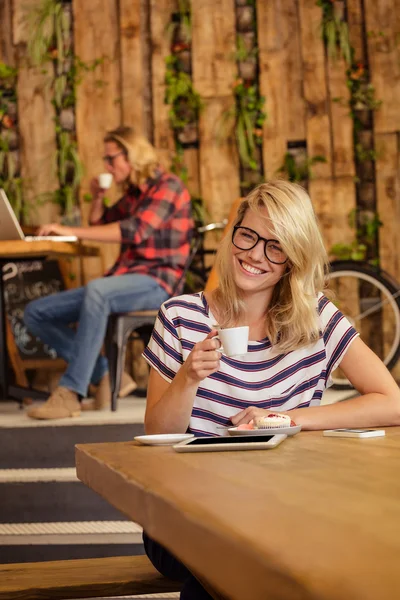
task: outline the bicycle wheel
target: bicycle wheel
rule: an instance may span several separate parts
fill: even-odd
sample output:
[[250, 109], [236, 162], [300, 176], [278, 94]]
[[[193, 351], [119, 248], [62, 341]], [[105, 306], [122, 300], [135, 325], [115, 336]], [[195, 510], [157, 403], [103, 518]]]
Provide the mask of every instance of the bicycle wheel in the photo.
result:
[[[360, 334], [361, 338], [380, 358], [389, 370], [393, 368], [399, 357], [400, 353], [400, 287], [387, 273], [381, 270], [376, 270], [365, 263], [336, 261], [331, 264], [331, 269], [328, 275], [328, 287], [332, 292], [332, 301], [349, 320]], [[334, 387], [345, 389], [351, 387], [350, 383], [338, 367], [332, 375]]]

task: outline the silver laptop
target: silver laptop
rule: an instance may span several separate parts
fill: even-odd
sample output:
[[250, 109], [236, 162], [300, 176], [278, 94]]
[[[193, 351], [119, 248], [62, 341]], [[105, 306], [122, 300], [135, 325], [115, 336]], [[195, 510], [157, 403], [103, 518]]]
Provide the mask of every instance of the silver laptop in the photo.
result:
[[18, 221], [4, 190], [0, 187], [0, 240], [23, 240], [31, 242], [34, 241], [41, 241], [46, 240], [64, 242], [69, 241], [69, 242], [78, 240], [77, 236], [59, 236], [55, 235], [51, 236], [25, 236]]

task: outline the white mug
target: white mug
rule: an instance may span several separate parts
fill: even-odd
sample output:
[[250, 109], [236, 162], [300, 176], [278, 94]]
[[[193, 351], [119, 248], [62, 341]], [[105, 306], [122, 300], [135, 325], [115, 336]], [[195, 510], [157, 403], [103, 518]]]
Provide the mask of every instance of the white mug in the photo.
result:
[[111, 173], [101, 173], [98, 177], [98, 179], [99, 185], [101, 189], [107, 189], [111, 187], [113, 177]]
[[248, 350], [249, 326], [242, 326], [240, 327], [229, 328], [223, 329], [219, 329], [217, 337], [223, 346], [218, 350], [229, 357], [239, 356], [246, 354]]

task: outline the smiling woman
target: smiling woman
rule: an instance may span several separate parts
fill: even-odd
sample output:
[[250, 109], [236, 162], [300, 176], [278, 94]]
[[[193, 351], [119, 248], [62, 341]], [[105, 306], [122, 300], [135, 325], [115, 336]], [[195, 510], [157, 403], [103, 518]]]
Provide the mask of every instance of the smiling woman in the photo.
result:
[[[220, 435], [219, 427], [247, 423], [271, 410], [290, 413], [290, 417], [305, 429], [390, 425], [400, 423], [400, 395], [396, 384], [381, 362], [361, 341], [356, 330], [324, 294], [326, 254], [310, 198], [302, 187], [281, 179], [257, 186], [239, 205], [237, 214], [219, 248], [216, 261], [220, 283], [215, 290], [171, 299], [163, 304], [149, 345], [144, 354], [151, 367], [145, 423], [148, 433], [183, 433], [188, 431], [197, 435]], [[215, 322], [221, 327], [249, 326], [249, 342], [247, 355], [233, 358], [220, 353]], [[320, 406], [323, 391], [331, 385], [331, 373], [339, 364], [361, 396], [338, 405]]]
[[[287, 414], [294, 423], [304, 429], [328, 429], [400, 424], [400, 394], [397, 385], [380, 360], [360, 339], [356, 330], [324, 294], [326, 254], [310, 199], [306, 191], [296, 184], [278, 180], [260, 185], [241, 202], [236, 216], [217, 253], [218, 287], [211, 291], [171, 299], [162, 305], [150, 343], [144, 354], [151, 367], [145, 421], [146, 433], [193, 433], [198, 436], [224, 435], [224, 427], [246, 425], [273, 412]], [[232, 357], [220, 352], [215, 323], [222, 327], [249, 326], [248, 354]], [[323, 391], [331, 385], [331, 372], [339, 366], [360, 393], [359, 397], [335, 404], [320, 406]], [[165, 551], [145, 536], [146, 551], [156, 567], [162, 570], [160, 559]], [[169, 565], [175, 564], [173, 557], [168, 557]], [[212, 598], [205, 593], [198, 598]]]

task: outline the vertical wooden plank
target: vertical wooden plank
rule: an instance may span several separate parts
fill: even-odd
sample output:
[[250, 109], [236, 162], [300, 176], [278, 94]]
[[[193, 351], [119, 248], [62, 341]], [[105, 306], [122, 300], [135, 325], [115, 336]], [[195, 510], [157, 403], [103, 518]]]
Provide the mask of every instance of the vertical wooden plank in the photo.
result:
[[286, 0], [282, 2], [286, 36], [286, 97], [287, 113], [286, 117], [287, 127], [287, 139], [290, 141], [301, 141], [306, 139], [305, 121], [306, 119], [306, 108], [303, 93], [303, 67], [300, 38], [300, 25], [297, 7], [298, 3], [297, 0]]
[[329, 100], [331, 119], [331, 128], [333, 161], [332, 163], [334, 177], [355, 176], [353, 132], [353, 121], [350, 115], [349, 101], [350, 97], [349, 90], [346, 83], [346, 62], [341, 58], [334, 59], [328, 58], [328, 74]]
[[[103, 138], [106, 131], [119, 125], [121, 121], [121, 94], [119, 60], [119, 35], [117, 5], [117, 0], [92, 0], [88, 2], [81, 0], [73, 0], [75, 54], [85, 63], [92, 64], [95, 59], [102, 59], [101, 63], [94, 72], [85, 74], [77, 90], [76, 119], [76, 126], [80, 157], [85, 168], [81, 189], [82, 193], [88, 192], [90, 179], [105, 169], [102, 161], [103, 147]], [[104, 264], [100, 267], [98, 259], [84, 259], [85, 280], [99, 276], [102, 270], [114, 262], [119, 246], [115, 244], [103, 244], [101, 248]], [[82, 202], [81, 207], [85, 222], [89, 212], [89, 205]], [[117, 199], [115, 190], [110, 192], [113, 200]]]
[[144, 90], [143, 57], [141, 31], [141, 0], [120, 0], [119, 4], [121, 66], [121, 82], [122, 122], [129, 126], [133, 126], [137, 132], [143, 134], [145, 131], [145, 120], [143, 94]]
[[399, 150], [399, 134], [377, 134], [375, 140], [377, 153], [376, 168], [377, 211], [383, 223], [379, 233], [379, 254], [382, 267], [400, 281], [400, 238], [399, 234], [400, 212], [400, 173]]
[[[379, 253], [381, 266], [392, 275], [395, 279], [400, 280], [400, 241], [398, 229], [400, 218], [400, 139], [399, 134], [376, 134], [375, 139], [376, 148], [378, 155], [376, 165], [377, 211], [383, 224], [379, 232]], [[382, 322], [383, 332], [383, 338], [387, 351], [387, 345], [393, 342], [394, 323], [392, 323], [393, 313], [389, 307], [383, 307], [383, 318]], [[392, 373], [397, 381], [400, 377], [400, 365], [398, 362]]]
[[177, 5], [176, 0], [151, 0], [151, 12], [150, 16], [151, 28], [152, 60], [152, 82], [153, 106], [154, 143], [160, 157], [160, 161], [168, 170], [170, 167], [171, 159], [175, 152], [175, 145], [168, 117], [169, 107], [164, 103], [165, 93], [165, 76], [166, 70], [165, 59], [170, 53], [170, 41], [167, 32], [167, 28], [171, 20], [171, 16], [177, 9]]
[[[27, 223], [36, 224], [55, 220], [58, 210], [55, 204], [47, 203], [40, 207], [36, 200], [38, 196], [50, 192], [54, 192], [59, 186], [56, 161], [56, 154], [57, 148], [54, 121], [55, 112], [51, 102], [52, 98], [51, 86], [48, 84], [51, 79], [51, 73], [44, 73], [42, 67], [31, 67], [28, 62], [26, 51], [26, 47], [28, 31], [25, 27], [21, 26], [22, 16], [26, 10], [26, 3], [22, 0], [14, 0], [13, 38], [18, 44], [18, 69], [17, 98], [19, 121], [21, 172], [23, 183], [25, 204], [31, 204], [31, 209], [27, 217]], [[31, 6], [40, 4], [40, 0], [36, 0]]]
[[348, 219], [348, 214], [354, 208], [355, 190], [355, 184], [353, 178], [348, 177], [344, 177], [339, 179], [312, 179], [309, 183], [309, 191], [320, 225], [324, 241], [327, 251], [329, 251], [333, 244], [339, 243], [350, 244], [354, 238], [354, 230], [349, 226]]
[[236, 146], [233, 136], [227, 139], [220, 139], [221, 122], [224, 112], [232, 108], [234, 102], [232, 85], [237, 75], [236, 65], [232, 57], [235, 51], [235, 15], [233, 3], [229, 0], [198, 0], [192, 3], [192, 63], [194, 87], [203, 99], [204, 107], [199, 120], [200, 156], [200, 184], [204, 201], [212, 220], [219, 220], [228, 215], [231, 204], [240, 194], [239, 168]]
[[347, 19], [349, 30], [349, 38], [351, 46], [354, 48], [354, 60], [356, 63], [360, 62], [364, 64], [366, 62], [365, 57], [363, 28], [364, 16], [361, 4], [362, 0], [347, 0]]
[[266, 178], [273, 178], [282, 165], [287, 148], [287, 116], [288, 112], [286, 86], [287, 86], [286, 57], [287, 29], [280, 0], [271, 0], [267, 2], [257, 0], [257, 20], [259, 56], [259, 78], [261, 95], [266, 98], [265, 106], [267, 117], [263, 129], [263, 153], [264, 173]]
[[400, 52], [399, 29], [400, 20], [399, 16], [400, 4], [399, 0], [364, 0], [367, 33], [369, 64], [372, 84], [375, 88], [376, 98], [383, 101], [379, 109], [374, 113], [374, 128], [376, 133], [392, 133], [400, 130], [400, 112], [399, 108], [400, 88]]
[[317, 163], [313, 169], [314, 177], [323, 178], [332, 177], [332, 159], [330, 125], [325, 63], [325, 52], [320, 33], [321, 15], [321, 9], [315, 3], [308, 0], [299, 0], [299, 8], [304, 80], [304, 94], [307, 107], [306, 126], [308, 157], [319, 155], [325, 156], [327, 163]]
[[193, 76], [196, 89], [203, 98], [212, 98], [232, 95], [232, 85], [237, 74], [237, 69], [233, 57], [236, 47], [235, 14], [232, 0], [197, 0], [192, 3], [192, 48], [193, 56], [192, 60]]
[[222, 118], [223, 113], [232, 105], [230, 99], [216, 98], [209, 99], [200, 118], [200, 137], [201, 141], [200, 152], [200, 178], [202, 189], [202, 195], [208, 212], [212, 221], [219, 221], [226, 217], [229, 213], [232, 202], [240, 196], [239, 167], [236, 147], [233, 138], [220, 142], [216, 138], [216, 131]]
[[199, 152], [197, 148], [186, 148], [184, 151], [183, 162], [187, 170], [187, 186], [192, 196], [199, 197], [201, 194], [200, 182], [199, 163]]
[[0, 0], [0, 60], [9, 66], [15, 66], [15, 53], [12, 36], [13, 32], [12, 25], [12, 0]]

